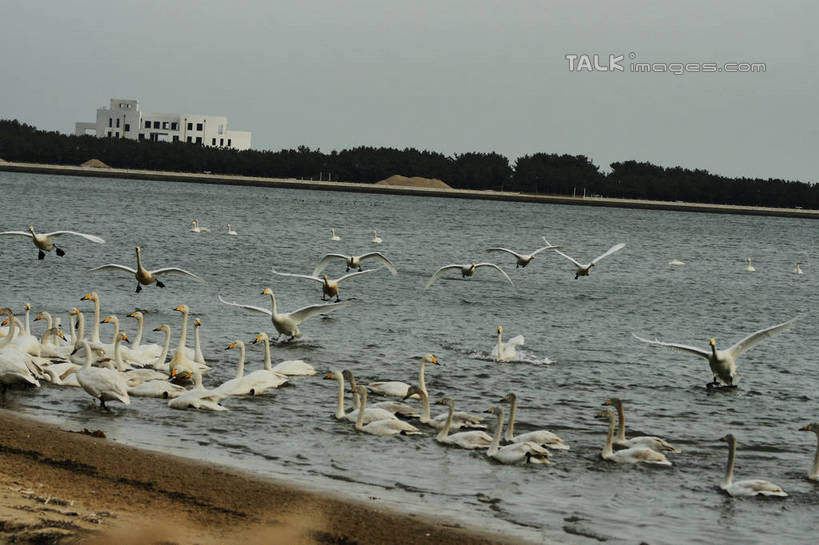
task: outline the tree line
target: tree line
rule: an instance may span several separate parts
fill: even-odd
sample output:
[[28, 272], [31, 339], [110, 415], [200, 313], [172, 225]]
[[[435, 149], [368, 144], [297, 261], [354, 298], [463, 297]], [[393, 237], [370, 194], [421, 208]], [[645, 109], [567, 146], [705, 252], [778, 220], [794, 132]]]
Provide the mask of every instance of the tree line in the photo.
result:
[[662, 166], [632, 160], [612, 163], [606, 174], [586, 156], [537, 153], [517, 158], [513, 164], [502, 154], [473, 152], [451, 155], [411, 148], [358, 147], [325, 153], [305, 146], [277, 151], [251, 150], [238, 151], [179, 142], [173, 143], [67, 135], [53, 131], [42, 131], [16, 120], [0, 120], [0, 158], [9, 161], [77, 165], [91, 158], [98, 159], [115, 168], [195, 172], [238, 175], [373, 183], [396, 174], [440, 179], [457, 189], [497, 190], [541, 194], [603, 196], [607, 197], [779, 207], [819, 209], [819, 186], [802, 182], [779, 179], [731, 178], [710, 173], [704, 170]]

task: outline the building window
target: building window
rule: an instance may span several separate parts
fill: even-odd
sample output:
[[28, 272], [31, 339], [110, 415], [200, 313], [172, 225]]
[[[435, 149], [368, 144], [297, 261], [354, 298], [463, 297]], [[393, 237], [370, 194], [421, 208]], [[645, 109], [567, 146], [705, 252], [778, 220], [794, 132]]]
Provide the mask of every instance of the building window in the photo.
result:
[[201, 123], [197, 123], [196, 126], [196, 130], [198, 131], [202, 131], [203, 129], [203, 124]]
[[110, 138], [112, 136], [112, 132], [111, 131], [107, 131], [107, 136]]
[[202, 137], [196, 137], [196, 143], [198, 144], [202, 144]]
[[223, 134], [224, 125], [223, 124], [219, 124], [218, 127], [218, 134]]
[[173, 140], [171, 141], [176, 142], [180, 141], [179, 140], [179, 136], [177, 135], [173, 135]]
[[216, 138], [212, 138], [212, 146], [215, 146], [216, 144]]
[[144, 136], [146, 136], [142, 133], [139, 133], [138, 137], [140, 141], [144, 140]]
[[120, 126], [120, 120], [118, 117], [116, 120], [116, 128], [119, 128]]
[[151, 128], [151, 123], [148, 119], [147, 121], [146, 119], [144, 128], [148, 129]]
[[176, 122], [172, 122], [171, 125], [171, 130], [178, 130], [178, 123]]
[[228, 141], [228, 147], [231, 147], [232, 139], [229, 138]]
[[187, 143], [191, 143], [192, 142], [192, 138], [191, 136], [187, 136], [186, 141]]
[[120, 137], [120, 132], [118, 131], [115, 132], [115, 137], [118, 138]]
[[162, 128], [166, 130], [167, 130], [169, 126], [169, 121], [168, 123], [167, 121], [162, 123]]
[[113, 119], [111, 118], [109, 118], [109, 127], [112, 127], [113, 125]]
[[124, 131], [126, 132], [130, 132], [130, 124], [126, 123], [124, 125]]
[[187, 122], [187, 130], [192, 130], [193, 126], [193, 124], [189, 122], [188, 124]]
[[153, 128], [158, 129], [160, 128], [160, 122], [158, 121], [154, 121], [153, 124]]
[[218, 145], [223, 146], [224, 146], [224, 138], [220, 138], [220, 144]]

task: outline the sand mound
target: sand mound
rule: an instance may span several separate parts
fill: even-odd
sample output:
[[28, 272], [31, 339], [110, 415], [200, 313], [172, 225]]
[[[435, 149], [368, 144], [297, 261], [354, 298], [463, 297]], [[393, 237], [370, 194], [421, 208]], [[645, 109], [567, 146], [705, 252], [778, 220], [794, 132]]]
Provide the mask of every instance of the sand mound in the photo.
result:
[[446, 189], [453, 189], [449, 185], [439, 179], [419, 177], [407, 177], [399, 175], [393, 175], [386, 179], [376, 182], [376, 185], [385, 185], [411, 187], [431, 188]]
[[0, 158], [0, 163], [5, 163], [6, 161], [4, 159]]
[[79, 165], [82, 167], [99, 168], [111, 168], [110, 166], [97, 159], [91, 159]]

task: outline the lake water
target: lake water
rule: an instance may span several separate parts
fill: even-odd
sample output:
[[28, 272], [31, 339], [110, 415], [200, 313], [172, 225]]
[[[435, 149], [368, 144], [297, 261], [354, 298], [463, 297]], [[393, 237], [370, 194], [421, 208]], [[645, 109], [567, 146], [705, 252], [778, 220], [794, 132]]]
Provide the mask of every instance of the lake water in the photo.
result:
[[[816, 447], [816, 436], [796, 429], [818, 419], [816, 314], [817, 296], [816, 224], [812, 220], [309, 191], [0, 173], [0, 230], [73, 230], [103, 236], [104, 246], [71, 236], [60, 240], [68, 255], [38, 261], [36, 248], [21, 237], [0, 237], [1, 303], [21, 313], [24, 302], [62, 317], [75, 305], [91, 319], [92, 305], [79, 299], [92, 289], [100, 294], [103, 315], [117, 314], [131, 337], [136, 325], [124, 316], [138, 308], [146, 314], [146, 342], [162, 342], [154, 327], [169, 322], [176, 337], [182, 320], [172, 308], [185, 302], [200, 319], [205, 358], [214, 368], [204, 381], [211, 387], [234, 375], [237, 352], [223, 350], [235, 338], [249, 343], [260, 331], [274, 332], [268, 317], [221, 305], [216, 296], [269, 308], [262, 289], [273, 288], [282, 311], [320, 302], [319, 285], [305, 280], [272, 276], [270, 269], [308, 274], [324, 253], [384, 252], [399, 268], [397, 277], [382, 271], [344, 282], [341, 295], [355, 304], [334, 314], [305, 321], [301, 341], [273, 346], [273, 360], [304, 358], [321, 372], [318, 376], [294, 378], [294, 385], [254, 398], [228, 398], [225, 413], [170, 410], [163, 400], [139, 398], [107, 415], [92, 406], [83, 390], [51, 387], [7, 393], [3, 406], [70, 428], [102, 429], [114, 441], [198, 458], [412, 512], [439, 514], [461, 523], [541, 542], [592, 543], [591, 534], [615, 543], [813, 543], [819, 488], [805, 478]], [[517, 433], [544, 427], [559, 433], [572, 449], [554, 452], [552, 466], [505, 466], [489, 461], [482, 453], [438, 446], [432, 436], [382, 438], [354, 432], [352, 424], [335, 421], [336, 382], [320, 379], [331, 368], [350, 368], [360, 381], [417, 379], [417, 353], [433, 352], [441, 365], [427, 367], [427, 385], [433, 401], [446, 394], [454, 398], [458, 409], [482, 412], [511, 390], [519, 396]], [[614, 395], [625, 399], [630, 433], [661, 435], [682, 449], [669, 470], [622, 466], [599, 459], [608, 424], [596, 417], [603, 402]], [[742, 380], [734, 391], [709, 392], [704, 387], [712, 378], [704, 359], [639, 343], [631, 333], [706, 347], [709, 337], [725, 348], [752, 331], [796, 317], [796, 326], [760, 343], [738, 361]], [[736, 478], [771, 479], [791, 494], [786, 500], [732, 499], [718, 491], [728, 452], [719, 437], [734, 432], [739, 444]], [[201, 274], [206, 284], [168, 276], [165, 290], [148, 286], [137, 296], [133, 278], [114, 274], [87, 275], [86, 269], [112, 262], [134, 266], [134, 246], [141, 245], [148, 268], [176, 266]], [[595, 267], [590, 277], [575, 280], [572, 264], [546, 251], [524, 269], [515, 269], [512, 257], [481, 253], [495, 245], [530, 251], [541, 246], [543, 235], [583, 262], [621, 241], [628, 246]], [[424, 291], [425, 280], [441, 265], [475, 260], [499, 262], [516, 282], [514, 289], [485, 268], [468, 280], [452, 273]], [[525, 335], [520, 361], [499, 365], [489, 358], [499, 324], [507, 337]], [[248, 368], [261, 367], [261, 347], [248, 347]], [[190, 233], [194, 216], [214, 232]], [[757, 273], [744, 272], [744, 257], [752, 257]], [[384, 244], [371, 244], [370, 230], [377, 229]], [[338, 263], [327, 270], [332, 278], [345, 272]], [[806, 275], [791, 273], [799, 259]], [[329, 241], [332, 226], [343, 240]], [[240, 234], [226, 236], [226, 222]], [[104, 343], [113, 330], [102, 325]], [[667, 265], [675, 257], [686, 266]]]

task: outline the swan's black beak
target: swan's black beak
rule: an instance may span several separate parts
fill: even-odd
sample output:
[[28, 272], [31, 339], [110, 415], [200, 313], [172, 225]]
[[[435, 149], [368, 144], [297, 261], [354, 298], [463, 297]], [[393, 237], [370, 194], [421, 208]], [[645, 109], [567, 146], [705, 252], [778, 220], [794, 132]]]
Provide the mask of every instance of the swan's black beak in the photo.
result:
[[77, 353], [79, 349], [79, 347], [75, 348], [70, 354], [71, 355], [73, 355]]

